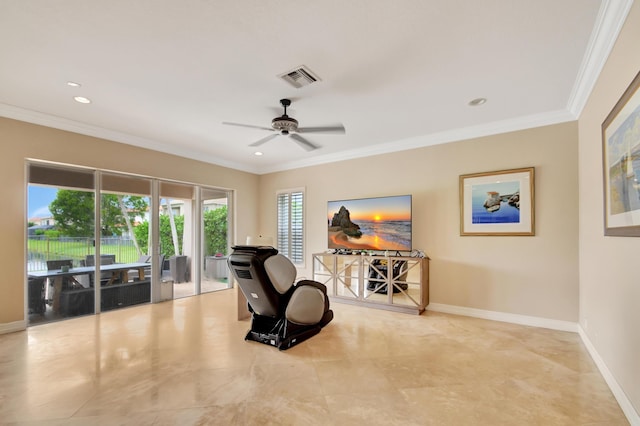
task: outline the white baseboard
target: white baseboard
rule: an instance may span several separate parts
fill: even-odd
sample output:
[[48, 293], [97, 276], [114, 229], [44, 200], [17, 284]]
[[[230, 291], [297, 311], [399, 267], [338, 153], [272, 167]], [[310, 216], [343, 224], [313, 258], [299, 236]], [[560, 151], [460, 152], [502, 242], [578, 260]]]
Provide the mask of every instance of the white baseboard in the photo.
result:
[[617, 381], [604, 362], [589, 339], [586, 333], [582, 327], [578, 324], [578, 332], [589, 353], [609, 387], [629, 422], [633, 426], [640, 426], [640, 416], [627, 397], [624, 391], [620, 386]]
[[14, 321], [16, 322], [8, 323], [0, 323], [0, 334], [5, 334], [20, 331], [22, 331], [26, 329], [26, 322], [24, 321]]
[[538, 317], [477, 309], [452, 305], [431, 303], [425, 308], [429, 311], [439, 312], [466, 316], [511, 323], [563, 331], [578, 332], [578, 324], [574, 322], [550, 319]]

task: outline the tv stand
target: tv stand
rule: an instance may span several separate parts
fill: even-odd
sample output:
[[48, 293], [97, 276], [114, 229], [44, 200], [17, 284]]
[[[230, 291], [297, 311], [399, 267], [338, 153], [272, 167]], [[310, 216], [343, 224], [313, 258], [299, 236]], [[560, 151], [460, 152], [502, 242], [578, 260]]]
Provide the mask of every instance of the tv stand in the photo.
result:
[[429, 302], [429, 257], [387, 256], [360, 254], [317, 253], [312, 255], [313, 259], [313, 279], [327, 285], [327, 293], [332, 301], [407, 313], [420, 314], [424, 311]]

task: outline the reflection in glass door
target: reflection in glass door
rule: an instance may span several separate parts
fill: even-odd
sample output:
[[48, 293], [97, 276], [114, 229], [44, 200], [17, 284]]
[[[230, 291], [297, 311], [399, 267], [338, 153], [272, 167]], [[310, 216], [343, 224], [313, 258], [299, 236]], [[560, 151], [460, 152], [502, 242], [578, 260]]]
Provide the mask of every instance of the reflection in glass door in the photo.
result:
[[203, 258], [201, 266], [201, 293], [231, 288], [227, 264], [228, 246], [228, 195], [226, 191], [202, 188], [201, 193], [202, 233], [202, 247], [201, 251]]

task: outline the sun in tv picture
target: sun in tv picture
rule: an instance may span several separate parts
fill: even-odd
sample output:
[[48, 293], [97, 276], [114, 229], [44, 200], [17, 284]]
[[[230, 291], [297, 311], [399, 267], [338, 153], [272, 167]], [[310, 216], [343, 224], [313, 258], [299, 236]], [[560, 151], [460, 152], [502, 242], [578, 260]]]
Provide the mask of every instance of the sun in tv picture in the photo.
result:
[[328, 248], [333, 249], [410, 251], [412, 247], [412, 219], [411, 194], [401, 196], [394, 196], [334, 201], [328, 201]]

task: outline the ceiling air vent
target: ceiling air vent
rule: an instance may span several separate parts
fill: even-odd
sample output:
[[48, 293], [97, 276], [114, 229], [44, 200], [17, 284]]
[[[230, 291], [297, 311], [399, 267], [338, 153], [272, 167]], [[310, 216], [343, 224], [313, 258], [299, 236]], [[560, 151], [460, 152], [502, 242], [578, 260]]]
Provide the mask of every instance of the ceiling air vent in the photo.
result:
[[295, 88], [300, 88], [306, 86], [321, 80], [310, 70], [306, 66], [301, 66], [278, 76], [287, 82]]

